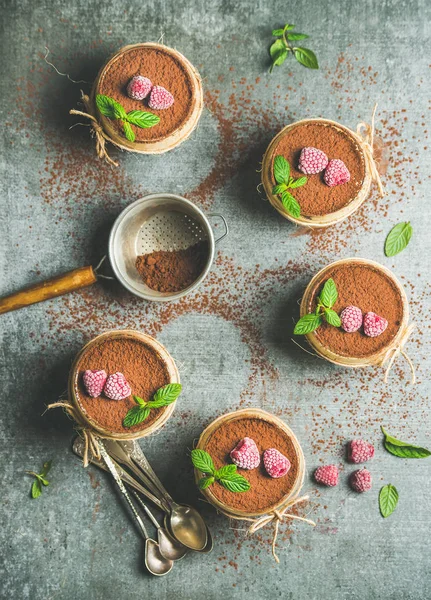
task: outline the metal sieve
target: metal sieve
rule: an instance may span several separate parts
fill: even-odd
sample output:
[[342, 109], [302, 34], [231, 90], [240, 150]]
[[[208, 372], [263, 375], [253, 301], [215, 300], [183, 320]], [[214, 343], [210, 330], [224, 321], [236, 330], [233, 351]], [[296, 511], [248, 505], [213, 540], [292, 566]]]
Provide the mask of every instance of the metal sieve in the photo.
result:
[[[207, 216], [189, 200], [173, 194], [151, 194], [132, 203], [119, 215], [112, 228], [109, 241], [109, 254], [112, 267], [117, 278], [130, 292], [146, 300], [159, 301], [169, 301], [179, 299], [194, 290], [204, 280], [210, 269], [215, 255], [215, 245], [228, 234], [228, 227], [225, 218], [220, 214], [213, 213]], [[200, 241], [207, 241], [209, 248], [207, 261], [199, 277], [187, 288], [178, 292], [159, 292], [151, 289], [143, 282], [135, 266], [137, 256], [157, 251], [174, 251], [188, 248]], [[226, 231], [216, 240], [208, 217], [216, 217], [222, 220]]]

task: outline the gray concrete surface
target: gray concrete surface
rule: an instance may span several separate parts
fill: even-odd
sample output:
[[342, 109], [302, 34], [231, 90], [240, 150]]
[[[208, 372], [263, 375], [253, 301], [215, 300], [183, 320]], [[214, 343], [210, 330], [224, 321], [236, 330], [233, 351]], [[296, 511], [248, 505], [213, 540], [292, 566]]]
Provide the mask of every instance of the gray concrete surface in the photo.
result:
[[[215, 0], [209, 3], [163, 0], [121, 2], [32, 0], [2, 1], [2, 73], [1, 294], [82, 265], [95, 264], [105, 252], [110, 225], [121, 209], [145, 193], [163, 190], [187, 195], [205, 209], [224, 213], [232, 230], [221, 246], [211, 277], [193, 298], [163, 308], [136, 300], [115, 282], [102, 282], [85, 291], [2, 316], [1, 413], [1, 597], [7, 599], [127, 599], [149, 597], [181, 600], [206, 598], [324, 600], [352, 599], [423, 600], [431, 597], [429, 549], [430, 460], [406, 461], [384, 453], [379, 428], [382, 423], [396, 435], [430, 447], [429, 406], [430, 189], [429, 178], [429, 83], [430, 2], [389, 0], [353, 2]], [[216, 545], [212, 554], [189, 556], [164, 579], [149, 578], [143, 567], [141, 541], [108, 478], [93, 469], [84, 470], [71, 452], [72, 424], [61, 412], [43, 414], [45, 406], [63, 394], [72, 358], [86, 340], [108, 328], [132, 326], [156, 335], [179, 362], [185, 390], [175, 414], [161, 434], [141, 442], [165, 483], [178, 498], [198, 503], [213, 530]], [[42, 61], [46, 45], [58, 70], [90, 82], [107, 55], [123, 44], [158, 39], [163, 32], [165, 43], [178, 48], [199, 68], [204, 79], [207, 108], [192, 139], [166, 156], [144, 157], [121, 154], [117, 171], [97, 161], [87, 128], [70, 126], [77, 121], [68, 115], [86, 84], [73, 84]], [[315, 529], [302, 524], [283, 526], [279, 542], [280, 566], [270, 556], [270, 530], [247, 540], [241, 524], [232, 524], [200, 501], [193, 486], [188, 450], [205, 425], [217, 415], [242, 406], [261, 406], [285, 418], [300, 438], [307, 460], [306, 489], [313, 500], [304, 512], [319, 523]], [[319, 236], [298, 235], [257, 192], [259, 160], [269, 140], [281, 126], [304, 116], [328, 116], [354, 128], [359, 120], [368, 119], [375, 101], [379, 102], [377, 127], [389, 153], [389, 169], [384, 179], [389, 195], [381, 201], [375, 192], [357, 216]], [[302, 352], [289, 341], [298, 300], [309, 277], [330, 260], [354, 255], [372, 258], [393, 269], [405, 284], [417, 329], [407, 347], [419, 376], [416, 387], [409, 387], [406, 364], [400, 359], [385, 386], [381, 369], [354, 371], [338, 368]], [[316, 51], [322, 69], [311, 72], [290, 61], [269, 76], [267, 54], [272, 29], [287, 20], [310, 35], [309, 46]], [[348, 490], [347, 474], [353, 469], [343, 461], [343, 444], [354, 434], [375, 442], [377, 451], [371, 466], [374, 489], [361, 497]], [[391, 260], [383, 255], [384, 236], [396, 222], [410, 219], [415, 233], [409, 249]], [[337, 489], [316, 490], [310, 475], [316, 465], [336, 461], [345, 469]], [[29, 498], [31, 479], [24, 474], [52, 457], [51, 485], [37, 501]], [[397, 511], [385, 521], [378, 513], [378, 489], [389, 481], [397, 486], [401, 497]]]

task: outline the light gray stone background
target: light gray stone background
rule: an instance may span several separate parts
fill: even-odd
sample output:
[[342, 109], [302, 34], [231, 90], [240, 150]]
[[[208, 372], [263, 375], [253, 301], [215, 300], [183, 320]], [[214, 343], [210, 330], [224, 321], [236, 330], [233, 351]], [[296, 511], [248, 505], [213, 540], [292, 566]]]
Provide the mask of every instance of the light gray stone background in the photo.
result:
[[[379, 425], [385, 425], [393, 434], [429, 447], [429, 279], [430, 275], [429, 92], [430, 3], [425, 1], [367, 0], [356, 2], [313, 0], [306, 2], [215, 0], [208, 3], [184, 1], [2, 0], [2, 71], [1, 294], [99, 260], [105, 253], [110, 226], [123, 207], [148, 192], [167, 191], [186, 195], [206, 210], [222, 212], [230, 222], [230, 235], [222, 244], [210, 278], [192, 298], [163, 307], [135, 299], [115, 282], [100, 282], [87, 290], [2, 316], [1, 413], [1, 597], [10, 600], [161, 598], [178, 600], [207, 598], [325, 600], [347, 599], [424, 600], [431, 597], [429, 548], [430, 528], [430, 460], [407, 461], [384, 451]], [[163, 480], [177, 498], [198, 504], [212, 529], [216, 544], [211, 555], [188, 555], [165, 579], [150, 578], [143, 567], [142, 542], [108, 477], [92, 468], [85, 470], [71, 451], [72, 423], [60, 411], [44, 414], [45, 406], [63, 394], [71, 361], [84, 342], [106, 329], [128, 326], [149, 332], [166, 345], [179, 364], [185, 390], [165, 430], [141, 443]], [[43, 60], [47, 45], [51, 60], [63, 74], [90, 82], [107, 56], [126, 42], [157, 41], [163, 33], [165, 43], [182, 51], [202, 73], [207, 107], [192, 138], [167, 156], [143, 156], [115, 153], [121, 165], [116, 170], [97, 160], [87, 127], [69, 127], [80, 120], [67, 115], [88, 85], [59, 76]], [[298, 435], [306, 455], [307, 473], [304, 488], [313, 500], [300, 511], [319, 523], [315, 529], [303, 524], [282, 525], [278, 546], [281, 564], [276, 566], [270, 552], [271, 531], [245, 539], [244, 523], [231, 523], [197, 498], [188, 455], [194, 439], [213, 418], [227, 411], [246, 406], [260, 406], [284, 418]], [[369, 120], [374, 103], [379, 102], [377, 127], [390, 161], [384, 180], [388, 194], [383, 201], [374, 193], [355, 217], [317, 236], [301, 235], [257, 193], [259, 161], [270, 139], [284, 125], [306, 116], [325, 116], [355, 128], [360, 119]], [[302, 290], [311, 276], [329, 261], [350, 256], [372, 258], [392, 269], [404, 281], [416, 327], [407, 349], [417, 369], [418, 384], [411, 388], [406, 363], [400, 358], [385, 385], [381, 368], [357, 371], [339, 368], [302, 352], [290, 340]], [[317, 52], [321, 69], [311, 72], [290, 59], [269, 76], [268, 51], [272, 29], [288, 20], [311, 36], [306, 45]], [[361, 496], [349, 491], [347, 476], [354, 469], [344, 461], [344, 443], [354, 435], [373, 441], [377, 454], [369, 466], [375, 479], [372, 491]], [[382, 247], [388, 230], [400, 220], [411, 220], [415, 232], [408, 250], [393, 258], [385, 258]], [[37, 468], [52, 458], [51, 484], [37, 501], [29, 497], [31, 482], [24, 470]], [[310, 474], [322, 463], [337, 463], [343, 469], [337, 489], [316, 489]], [[401, 498], [396, 513], [384, 520], [378, 512], [378, 491], [386, 482], [396, 484]]]

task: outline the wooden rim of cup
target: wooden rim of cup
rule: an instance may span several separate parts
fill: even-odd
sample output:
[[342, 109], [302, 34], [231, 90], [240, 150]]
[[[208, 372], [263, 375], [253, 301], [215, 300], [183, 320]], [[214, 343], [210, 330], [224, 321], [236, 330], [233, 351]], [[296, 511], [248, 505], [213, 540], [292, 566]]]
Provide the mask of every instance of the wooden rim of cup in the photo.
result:
[[[217, 509], [227, 516], [238, 519], [245, 517], [250, 518], [258, 517], [269, 514], [275, 510], [281, 510], [293, 497], [297, 496], [303, 484], [305, 473], [305, 461], [302, 449], [297, 438], [290, 428], [279, 418], [264, 410], [255, 408], [246, 408], [223, 415], [214, 420], [202, 433], [195, 448], [204, 450], [211, 436], [221, 425], [238, 419], [251, 418], [260, 419], [268, 422], [280, 428], [292, 441], [297, 455], [298, 465], [298, 472], [292, 489], [280, 500], [276, 503], [258, 511], [250, 512], [243, 511], [232, 507], [222, 502], [214, 496], [210, 488], [201, 491], [204, 497]], [[195, 469], [195, 481], [197, 483], [201, 476], [201, 472]]]
[[393, 283], [399, 291], [401, 299], [403, 311], [403, 316], [398, 331], [390, 343], [381, 350], [374, 354], [364, 357], [349, 357], [340, 355], [332, 351], [322, 344], [313, 332], [306, 335], [307, 341], [316, 353], [323, 358], [335, 364], [350, 367], [363, 367], [382, 364], [389, 350], [397, 346], [403, 336], [409, 321], [409, 306], [407, 297], [404, 288], [400, 282], [390, 270], [379, 263], [368, 259], [356, 258], [345, 258], [331, 263], [319, 271], [311, 280], [307, 286], [302, 298], [300, 306], [300, 318], [309, 312], [309, 305], [312, 294], [315, 289], [317, 284], [323, 280], [326, 273], [335, 267], [347, 264], [362, 264], [373, 268], [385, 274]]
[[106, 339], [113, 339], [124, 338], [137, 340], [144, 343], [155, 351], [164, 362], [167, 368], [169, 376], [169, 383], [180, 383], [180, 376], [176, 365], [173, 359], [164, 346], [154, 338], [137, 330], [127, 329], [123, 330], [113, 330], [102, 333], [85, 344], [75, 358], [69, 374], [68, 387], [69, 397], [73, 405], [76, 409], [84, 426], [86, 426], [102, 437], [107, 438], [123, 440], [137, 439], [151, 435], [165, 424], [174, 411], [176, 402], [169, 404], [156, 420], [147, 428], [131, 433], [112, 432], [102, 427], [99, 423], [89, 416], [80, 403], [78, 382], [79, 374], [78, 365], [81, 358], [88, 349], [99, 344]]
[[125, 53], [138, 48], [147, 48], [158, 49], [171, 56], [180, 62], [189, 77], [192, 88], [192, 96], [193, 106], [186, 120], [182, 123], [172, 132], [164, 138], [160, 140], [137, 142], [130, 142], [115, 129], [108, 118], [98, 114], [102, 126], [110, 141], [124, 150], [145, 154], [160, 154], [173, 149], [189, 137], [198, 124], [203, 108], [203, 93], [201, 77], [198, 72], [188, 59], [179, 52], [162, 44], [148, 42], [124, 46], [108, 59], [99, 72], [93, 85], [91, 95], [92, 103], [99, 92], [100, 83], [103, 79], [108, 68]]
[[[264, 155], [262, 163], [262, 183], [269, 201], [274, 208], [285, 218], [298, 225], [305, 226], [312, 228], [322, 228], [330, 226], [342, 221], [355, 212], [362, 204], [368, 196], [372, 180], [372, 176], [365, 158], [363, 147], [363, 141], [360, 136], [345, 126], [329, 119], [314, 118], [297, 121], [283, 128], [273, 139], [270, 143]], [[358, 151], [364, 164], [365, 174], [359, 193], [340, 209], [336, 211], [324, 215], [310, 216], [302, 216], [295, 218], [286, 211], [281, 201], [277, 196], [272, 194], [273, 184], [271, 180], [271, 174], [273, 153], [281, 138], [290, 130], [300, 125], [304, 125], [316, 122], [334, 127], [349, 137], [356, 143]]]

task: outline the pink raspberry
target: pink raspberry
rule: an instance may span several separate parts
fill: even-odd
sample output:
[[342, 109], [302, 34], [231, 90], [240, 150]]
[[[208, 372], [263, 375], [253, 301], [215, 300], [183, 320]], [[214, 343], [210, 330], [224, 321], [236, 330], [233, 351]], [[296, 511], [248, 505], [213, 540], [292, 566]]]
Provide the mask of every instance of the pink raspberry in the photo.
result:
[[173, 105], [174, 101], [174, 98], [172, 94], [162, 86], [154, 86], [151, 91], [151, 92], [148, 104], [149, 107], [157, 110], [166, 109]]
[[331, 187], [339, 185], [346, 183], [350, 180], [350, 173], [343, 161], [339, 159], [333, 159], [329, 161], [324, 174], [324, 180], [327, 185]]
[[356, 464], [365, 462], [373, 458], [375, 450], [374, 451], [374, 446], [370, 443], [361, 439], [357, 439], [351, 441], [348, 445], [348, 460]]
[[299, 170], [308, 175], [316, 174], [324, 170], [328, 164], [328, 158], [325, 153], [321, 150], [311, 147], [306, 147], [302, 149], [299, 159], [299, 162], [298, 166]]
[[260, 455], [256, 444], [253, 439], [246, 437], [239, 441], [235, 448], [230, 452], [230, 456], [234, 464], [239, 468], [251, 470], [259, 466], [260, 462]]
[[83, 375], [83, 382], [89, 396], [94, 397], [99, 397], [103, 390], [107, 377], [105, 370], [86, 370]]
[[362, 312], [358, 307], [354, 306], [348, 306], [342, 311], [340, 316], [341, 320], [341, 326], [344, 331], [349, 332], [354, 332], [358, 330], [361, 326], [363, 321], [363, 317]]
[[372, 486], [372, 478], [371, 474], [366, 468], [359, 470], [355, 471], [351, 474], [349, 479], [352, 489], [357, 492], [362, 493], [370, 490]]
[[383, 333], [386, 329], [388, 325], [388, 321], [384, 318], [380, 316], [373, 312], [369, 312], [364, 315], [363, 325], [364, 323], [364, 332], [366, 336], [372, 337], [376, 337]]
[[314, 477], [317, 483], [332, 487], [336, 486], [338, 483], [339, 473], [337, 465], [325, 465], [317, 468], [314, 474]]
[[263, 456], [263, 460], [265, 468], [268, 474], [273, 478], [278, 478], [282, 477], [287, 474], [290, 469], [291, 465], [290, 461], [281, 453], [275, 448], [272, 448], [265, 451]]
[[153, 86], [151, 80], [145, 77], [139, 75], [133, 77], [129, 82], [127, 86], [127, 94], [131, 99], [138, 100], [142, 100], [147, 97], [151, 90]]
[[125, 376], [122, 373], [118, 372], [117, 373], [110, 375], [107, 380], [104, 388], [104, 392], [107, 397], [113, 400], [121, 400], [131, 395], [131, 390], [130, 386], [126, 380]]

